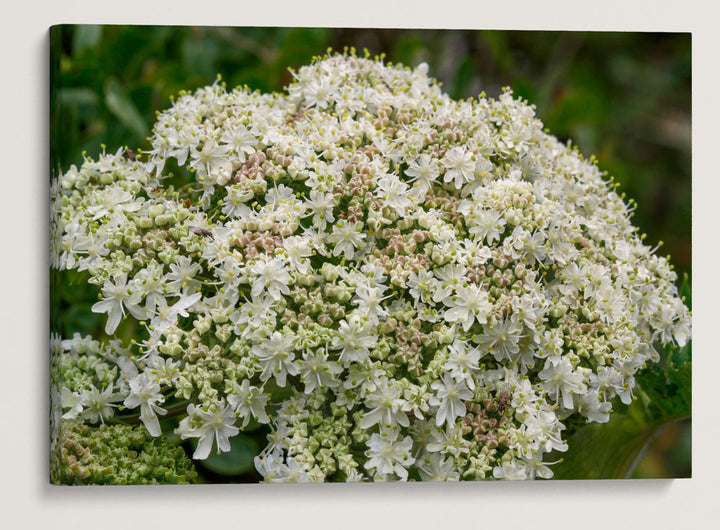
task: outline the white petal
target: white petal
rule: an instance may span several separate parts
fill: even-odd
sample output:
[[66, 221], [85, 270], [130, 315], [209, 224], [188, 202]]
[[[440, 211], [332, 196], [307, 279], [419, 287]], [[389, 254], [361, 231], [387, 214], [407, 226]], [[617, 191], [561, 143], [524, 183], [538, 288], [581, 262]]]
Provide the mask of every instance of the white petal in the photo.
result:
[[197, 447], [193, 455], [193, 459], [202, 460], [206, 459], [209, 455], [213, 444], [213, 435], [214, 431], [210, 432], [207, 432], [199, 439]]

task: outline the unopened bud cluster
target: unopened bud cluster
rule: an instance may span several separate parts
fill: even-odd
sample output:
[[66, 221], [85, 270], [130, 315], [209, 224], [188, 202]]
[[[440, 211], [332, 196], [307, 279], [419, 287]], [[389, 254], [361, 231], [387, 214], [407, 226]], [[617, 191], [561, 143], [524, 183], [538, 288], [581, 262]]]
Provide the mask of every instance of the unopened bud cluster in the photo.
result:
[[70, 485], [116, 485], [189, 484], [194, 482], [197, 478], [192, 462], [181, 448], [161, 438], [152, 438], [143, 427], [132, 427], [128, 425], [102, 425], [97, 428], [75, 422], [65, 422], [60, 429], [58, 444], [55, 448], [56, 452], [51, 461], [50, 475], [52, 483]]

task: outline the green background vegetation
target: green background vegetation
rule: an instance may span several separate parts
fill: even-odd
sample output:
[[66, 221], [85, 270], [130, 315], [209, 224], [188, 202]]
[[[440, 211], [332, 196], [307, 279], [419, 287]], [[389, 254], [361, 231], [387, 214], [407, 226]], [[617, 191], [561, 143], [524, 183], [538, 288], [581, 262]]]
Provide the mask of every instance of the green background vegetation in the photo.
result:
[[[414, 66], [424, 61], [449, 94], [456, 99], [475, 96], [482, 91], [495, 98], [505, 85], [537, 107], [537, 114], [551, 133], [565, 141], [571, 139], [585, 155], [596, 154], [600, 167], [621, 184], [620, 190], [639, 203], [634, 220], [652, 246], [665, 242], [659, 252], [670, 255], [680, 277], [691, 272], [691, 34], [645, 33], [388, 30], [323, 28], [253, 28], [142, 26], [61, 26], [51, 31], [51, 171], [56, 173], [82, 161], [82, 152], [95, 157], [105, 144], [111, 153], [123, 146], [145, 149], [155, 113], [170, 107], [170, 96], [213, 83], [219, 73], [229, 86], [244, 85], [263, 91], [281, 91], [292, 79], [287, 67], [299, 68], [330, 48], [341, 52], [344, 47], [366, 48], [373, 54], [384, 53], [386, 61]], [[69, 336], [75, 331], [101, 336], [103, 320], [88, 310], [97, 293], [95, 288], [68, 274], [57, 279], [51, 298], [53, 309], [52, 329]], [[634, 470], [633, 477], [681, 477], [690, 475], [691, 453], [690, 419], [659, 429], [649, 450]], [[238, 438], [238, 453], [249, 455], [254, 450], [252, 437]], [[229, 480], [207, 469], [206, 480]]]

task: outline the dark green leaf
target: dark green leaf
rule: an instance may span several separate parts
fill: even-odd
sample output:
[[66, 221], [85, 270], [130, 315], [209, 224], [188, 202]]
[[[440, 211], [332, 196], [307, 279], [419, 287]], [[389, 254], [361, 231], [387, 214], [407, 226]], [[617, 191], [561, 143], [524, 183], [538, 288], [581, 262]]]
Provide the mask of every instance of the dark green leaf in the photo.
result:
[[561, 457], [562, 461], [553, 467], [555, 478], [560, 479], [612, 479], [628, 477], [646, 445], [661, 427], [645, 425], [624, 414], [615, 413], [607, 424], [590, 424], [580, 429], [568, 438], [569, 449], [567, 453], [556, 455]]
[[643, 371], [636, 377], [639, 387], [638, 392], [647, 403], [646, 412], [648, 422], [659, 423], [666, 423], [691, 416], [691, 363], [686, 362], [679, 370], [673, 362], [665, 372], [655, 365]]
[[678, 368], [682, 368], [685, 364], [690, 362], [692, 358], [692, 342], [688, 342], [683, 348], [678, 348], [674, 353], [672, 358], [674, 365]]
[[197, 462], [198, 464], [215, 473], [228, 476], [233, 475], [239, 475], [250, 471], [253, 467], [253, 459], [259, 453], [257, 444], [252, 438], [240, 434], [230, 439], [231, 451], [223, 453], [211, 452], [210, 456], [205, 460]]

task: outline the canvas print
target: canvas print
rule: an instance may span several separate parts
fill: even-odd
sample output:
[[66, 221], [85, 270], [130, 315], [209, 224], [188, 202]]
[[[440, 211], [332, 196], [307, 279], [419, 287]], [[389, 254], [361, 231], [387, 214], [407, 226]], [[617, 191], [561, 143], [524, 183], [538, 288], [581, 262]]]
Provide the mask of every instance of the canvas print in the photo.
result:
[[323, 482], [529, 480], [690, 476], [691, 333], [690, 192], [690, 34], [66, 25], [51, 28], [51, 187], [50, 482], [62, 485]]

